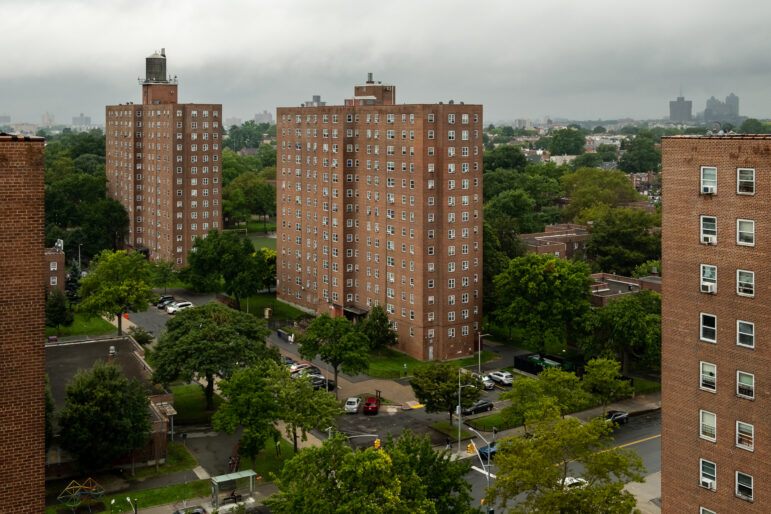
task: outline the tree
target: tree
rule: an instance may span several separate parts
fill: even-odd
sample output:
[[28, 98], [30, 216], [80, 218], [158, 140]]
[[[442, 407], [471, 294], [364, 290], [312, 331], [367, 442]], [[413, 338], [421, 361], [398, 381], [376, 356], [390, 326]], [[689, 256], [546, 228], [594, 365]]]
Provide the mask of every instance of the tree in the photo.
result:
[[[368, 358], [369, 342], [366, 335], [356, 329], [348, 319], [342, 316], [332, 318], [325, 313], [312, 321], [305, 334], [300, 337], [299, 353], [303, 358], [312, 359], [318, 356], [325, 362], [332, 366], [334, 371], [334, 381], [338, 383], [338, 375], [340, 370], [352, 374], [368, 369]], [[338, 389], [334, 389], [336, 398]]]
[[612, 144], [599, 144], [596, 149], [597, 154], [602, 158], [602, 162], [616, 161], [618, 153], [618, 147]]
[[82, 271], [77, 261], [73, 258], [73, 262], [66, 276], [65, 283], [65, 290], [67, 298], [71, 302], [79, 301], [79, 294], [81, 277]]
[[601, 156], [597, 153], [585, 153], [578, 156], [570, 163], [573, 168], [576, 169], [584, 167], [600, 167], [603, 161]]
[[611, 359], [598, 358], [592, 360], [587, 363], [583, 382], [584, 388], [594, 396], [603, 405], [603, 415], [609, 404], [618, 399], [626, 398], [632, 394], [632, 388], [630, 382], [622, 378], [620, 371], [620, 365], [618, 361]]
[[164, 291], [164, 295], [167, 291], [167, 287], [175, 281], [178, 273], [172, 261], [159, 260], [152, 263], [151, 268], [151, 272], [153, 283], [156, 287], [163, 287]]
[[269, 293], [276, 284], [277, 258], [277, 252], [274, 250], [266, 248], [262, 248], [257, 251], [257, 256], [259, 264], [261, 288], [267, 288]]
[[254, 459], [265, 447], [267, 441], [279, 439], [280, 435], [274, 424], [281, 410], [273, 384], [267, 374], [271, 368], [268, 362], [234, 370], [230, 377], [219, 382], [218, 387], [227, 401], [222, 404], [212, 418], [213, 427], [231, 434], [240, 426], [244, 427], [239, 443], [239, 452], [252, 460], [252, 467], [254, 467]]
[[[120, 202], [110, 198], [105, 198], [83, 208], [82, 237], [83, 251], [88, 255], [95, 255], [107, 247], [116, 250], [128, 232], [129, 219], [127, 211]], [[64, 248], [67, 252], [67, 243]]]
[[53, 289], [48, 295], [46, 302], [46, 317], [45, 322], [46, 326], [56, 328], [57, 336], [60, 334], [60, 328], [62, 325], [67, 326], [71, 326], [74, 320], [67, 297], [60, 289]]
[[638, 265], [633, 268], [631, 276], [635, 278], [640, 278], [648, 276], [656, 275], [661, 276], [661, 263], [660, 258], [656, 260], [650, 260]]
[[530, 254], [524, 257], [512, 259], [507, 269], [494, 279], [495, 291], [498, 307], [493, 313], [498, 322], [519, 331], [522, 341], [530, 348], [549, 353], [562, 350], [569, 339], [572, 343], [587, 333], [590, 308], [589, 301], [589, 268], [583, 263], [564, 260], [548, 255]]
[[394, 466], [391, 457], [384, 451], [376, 451], [370, 448], [364, 451], [353, 450], [346, 445], [344, 436], [338, 434], [322, 443], [320, 447], [307, 448], [286, 462], [275, 483], [280, 491], [264, 501], [276, 514], [286, 514], [298, 512], [312, 512], [318, 514], [365, 512], [374, 514], [407, 512], [416, 513], [436, 513], [435, 509], [428, 500], [415, 503], [402, 496], [398, 469]]
[[479, 378], [469, 373], [461, 373], [459, 369], [447, 362], [435, 362], [428, 366], [418, 369], [410, 380], [410, 384], [418, 400], [425, 405], [426, 412], [448, 412], [450, 425], [458, 404], [458, 392], [459, 386], [473, 386], [471, 387], [461, 387], [461, 407], [468, 407], [482, 395], [483, 387]]
[[645, 134], [641, 133], [628, 143], [627, 148], [619, 161], [619, 169], [627, 173], [632, 173], [652, 171], [659, 171], [661, 163], [661, 155], [660, 150], [656, 149], [653, 139]]
[[549, 150], [552, 155], [579, 155], [584, 153], [585, 137], [582, 131], [568, 128], [558, 130], [552, 134], [552, 138], [549, 145]]
[[596, 125], [592, 131], [593, 134], [600, 134], [605, 133], [608, 131], [607, 130], [604, 126], [600, 125], [597, 126]]
[[503, 272], [508, 266], [509, 258], [502, 250], [500, 242], [488, 220], [484, 220], [483, 225], [483, 290], [486, 294], [483, 295], [483, 312], [492, 312], [496, 305], [494, 292], [494, 277]]
[[593, 258], [603, 271], [628, 276], [632, 273], [636, 266], [651, 260], [659, 260], [661, 255], [661, 232], [653, 229], [660, 220], [656, 214], [648, 214], [642, 210], [630, 208], [616, 208], [609, 210], [600, 218], [594, 222], [590, 229], [591, 236], [586, 245], [588, 254]]
[[387, 313], [379, 303], [373, 307], [368, 316], [362, 324], [360, 329], [367, 337], [369, 341], [371, 350], [380, 351], [398, 343], [398, 337], [395, 331], [391, 329]]
[[500, 169], [521, 169], [527, 164], [527, 160], [519, 146], [505, 144], [497, 147], [491, 150], [487, 150], [483, 152], [484, 171], [488, 171]]
[[145, 446], [150, 428], [150, 414], [147, 390], [134, 379], [127, 379], [118, 365], [97, 361], [91, 369], [79, 371], [66, 387], [65, 404], [59, 416], [61, 446], [76, 456], [79, 465], [87, 470], [99, 470], [122, 455]]
[[625, 174], [617, 170], [604, 170], [596, 168], [580, 168], [574, 172], [563, 175], [561, 179], [566, 192], [571, 202], [565, 209], [565, 219], [572, 220], [585, 209], [593, 207], [599, 204], [603, 204], [614, 207], [620, 204], [634, 201], [640, 198], [632, 183]]
[[113, 252], [105, 249], [92, 262], [92, 271], [87, 277], [83, 278], [80, 293], [82, 300], [77, 310], [89, 316], [105, 316], [111, 319], [117, 316], [118, 335], [122, 335], [122, 315], [129, 311], [147, 311], [148, 302], [155, 296], [149, 285], [149, 267], [144, 255], [138, 252], [128, 254], [124, 251]]
[[[644, 468], [640, 457], [632, 450], [610, 448], [612, 426], [599, 417], [587, 423], [582, 423], [577, 418], [568, 418], [544, 421], [536, 425], [534, 436], [529, 438], [514, 437], [503, 440], [496, 454], [497, 477], [493, 486], [487, 490], [486, 501], [503, 505], [517, 497], [517, 505], [508, 512], [522, 513], [535, 512], [549, 512], [572, 513], [599, 512], [611, 514], [632, 514], [636, 505], [635, 497], [623, 488], [626, 483], [643, 480]], [[586, 487], [568, 487], [565, 478], [578, 475], [586, 481]]]
[[343, 412], [339, 407], [334, 395], [323, 389], [315, 389], [313, 384], [307, 376], [291, 377], [285, 366], [271, 362], [265, 373], [266, 374], [276, 402], [279, 407], [277, 417], [285, 422], [286, 435], [292, 440], [296, 454], [298, 450], [298, 435], [303, 441], [307, 440], [307, 432], [314, 429], [321, 430], [336, 426], [335, 417]]
[[537, 228], [533, 213], [535, 202], [524, 190], [518, 189], [502, 192], [485, 204], [484, 209], [484, 215], [485, 219], [492, 220], [503, 218], [510, 220], [508, 224], [511, 230], [521, 233], [527, 233], [535, 231]]
[[762, 134], [767, 133], [762, 123], [758, 120], [754, 118], [748, 118], [740, 125], [739, 131], [743, 134]]
[[167, 384], [180, 377], [188, 382], [195, 377], [206, 379], [205, 393], [208, 410], [213, 410], [214, 376], [228, 380], [238, 367], [255, 363], [262, 359], [278, 359], [277, 349], [267, 347], [263, 339], [269, 334], [265, 322], [257, 317], [228, 308], [218, 303], [210, 303], [203, 306], [181, 310], [167, 322], [167, 329], [159, 340], [154, 353], [155, 370], [153, 374], [153, 382]]

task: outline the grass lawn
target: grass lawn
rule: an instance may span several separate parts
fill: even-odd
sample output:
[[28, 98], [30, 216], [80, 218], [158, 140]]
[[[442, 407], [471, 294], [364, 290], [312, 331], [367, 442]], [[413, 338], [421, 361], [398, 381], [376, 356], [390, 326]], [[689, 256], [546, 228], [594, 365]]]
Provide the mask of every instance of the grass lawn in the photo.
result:
[[[133, 492], [125, 492], [103, 497], [92, 505], [100, 502], [104, 504], [107, 512], [116, 513], [133, 512], [131, 505], [126, 501], [126, 497], [138, 500], [139, 509], [180, 501], [186, 499], [204, 497], [210, 495], [210, 480], [201, 480], [184, 484], [179, 484], [167, 487]], [[46, 508], [46, 514], [69, 513], [73, 511], [63, 506], [51, 506]], [[110, 502], [114, 498], [115, 503], [110, 511]]]
[[495, 413], [489, 415], [477, 418], [467, 421], [467, 424], [478, 430], [485, 431], [492, 431], [493, 427], [499, 430], [504, 430], [518, 426], [522, 424], [521, 422], [517, 423], [505, 423], [501, 414], [502, 413]]
[[261, 234], [256, 233], [254, 234], [250, 233], [248, 236], [257, 250], [263, 248], [267, 248], [272, 250], [276, 250], [276, 238], [267, 237]]
[[[255, 464], [253, 469], [261, 476], [263, 482], [268, 482], [273, 481], [275, 475], [279, 475], [285, 462], [294, 456], [294, 449], [293, 445], [282, 438], [280, 441], [280, 456], [276, 456], [275, 446], [271, 441], [266, 449], [261, 452], [255, 459]], [[243, 458], [241, 469], [251, 468], [251, 459]]]
[[[404, 376], [404, 365], [407, 364], [407, 371], [408, 375], [412, 375], [417, 370], [431, 365], [431, 361], [419, 361], [406, 354], [389, 349], [379, 353], [374, 353], [369, 356], [369, 369], [366, 373], [372, 377], [377, 378], [390, 379]], [[478, 363], [478, 355], [450, 361], [447, 361], [454, 366], [463, 367]], [[482, 362], [487, 362], [497, 357], [496, 353], [488, 351], [483, 351], [481, 356]]]
[[[273, 318], [280, 319], [289, 319], [291, 320], [300, 319], [309, 315], [277, 300], [275, 293], [263, 293], [253, 296], [248, 299], [249, 311], [262, 318], [265, 306], [273, 309]], [[246, 310], [247, 300], [242, 300], [242, 309]]]
[[[88, 335], [90, 336], [117, 333], [117, 328], [100, 317], [86, 318], [82, 313], [74, 313], [74, 321], [72, 325], [68, 327], [61, 327], [59, 335], [61, 337], [81, 335]], [[46, 337], [57, 334], [56, 328], [46, 327]]]
[[638, 378], [633, 378], [633, 387], [635, 394], [643, 394], [660, 391], [661, 389], [661, 383]]
[[214, 398], [215, 411], [207, 411], [205, 408], [205, 398], [203, 386], [196, 384], [187, 384], [185, 385], [172, 385], [170, 388], [174, 395], [174, 406], [178, 413], [175, 417], [175, 425], [186, 425], [209, 424], [213, 414], [222, 402], [222, 398], [215, 393]]
[[144, 478], [163, 475], [191, 469], [197, 465], [197, 462], [187, 449], [181, 442], [169, 441], [167, 444], [167, 456], [166, 463], [160, 466], [158, 471], [155, 470], [155, 466], [150, 466], [136, 470], [134, 478]]
[[258, 220], [252, 219], [248, 221], [248, 234], [257, 233], [265, 233], [267, 226], [267, 231], [272, 232], [276, 232], [276, 222], [274, 221], [268, 220], [267, 224], [262, 220]]
[[[448, 436], [452, 440], [457, 441], [458, 427], [454, 425], [450, 425], [449, 421], [441, 421], [430, 425], [431, 427]], [[461, 438], [466, 439], [474, 437], [472, 433], [462, 428], [461, 433]]]

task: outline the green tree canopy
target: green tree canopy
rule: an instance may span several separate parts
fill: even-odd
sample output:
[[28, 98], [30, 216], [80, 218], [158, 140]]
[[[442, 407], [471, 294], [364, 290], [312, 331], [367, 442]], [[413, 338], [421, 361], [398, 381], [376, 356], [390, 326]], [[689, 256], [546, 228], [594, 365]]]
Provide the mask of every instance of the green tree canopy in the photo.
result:
[[548, 148], [552, 155], [579, 155], [584, 153], [585, 142], [585, 137], [582, 131], [569, 128], [557, 130], [553, 134]]
[[[599, 512], [610, 514], [632, 514], [637, 502], [631, 493], [622, 488], [631, 481], [642, 481], [644, 470], [640, 457], [633, 451], [625, 449], [611, 449], [611, 426], [599, 417], [585, 424], [575, 418], [568, 417], [563, 419], [545, 421], [537, 424], [532, 438], [511, 437], [502, 442], [496, 455], [497, 477], [493, 486], [486, 491], [489, 504], [505, 505], [516, 498], [516, 504], [509, 512], [519, 513], [542, 512], [578, 513]], [[569, 476], [579, 476], [586, 481], [586, 487], [568, 487], [565, 479]]]
[[632, 387], [629, 381], [623, 379], [620, 370], [620, 363], [614, 359], [597, 358], [589, 361], [586, 366], [583, 383], [584, 388], [598, 400], [603, 405], [603, 413], [609, 404], [616, 400], [626, 398], [632, 394]]
[[607, 211], [602, 217], [595, 221], [590, 229], [591, 236], [587, 243], [587, 251], [603, 271], [626, 276], [630, 276], [636, 266], [651, 260], [659, 260], [661, 255], [661, 236], [660, 231], [653, 229], [661, 220], [656, 214], [648, 214], [642, 210], [630, 208], [615, 208]]
[[640, 198], [632, 183], [624, 173], [617, 170], [604, 170], [596, 168], [580, 168], [574, 172], [562, 175], [562, 182], [571, 203], [565, 208], [565, 219], [572, 220], [585, 209], [593, 207], [599, 204], [603, 204], [614, 207], [620, 204], [634, 201]]
[[72, 325], [74, 318], [67, 298], [64, 292], [58, 289], [53, 289], [48, 295], [45, 308], [46, 315], [45, 322], [46, 326], [55, 328], [59, 336], [61, 326], [68, 326]]
[[627, 173], [631, 173], [653, 171], [659, 171], [661, 164], [661, 152], [655, 146], [654, 140], [646, 135], [640, 134], [627, 144], [627, 147], [619, 162], [619, 169]]
[[483, 312], [489, 312], [493, 311], [496, 305], [494, 292], [494, 278], [501, 273], [507, 268], [509, 260], [508, 256], [502, 250], [500, 241], [488, 220], [484, 220], [483, 225], [483, 291], [487, 292], [483, 296]]
[[478, 377], [468, 373], [461, 373], [459, 369], [446, 362], [435, 362], [428, 366], [416, 370], [410, 380], [410, 384], [418, 400], [425, 405], [426, 412], [448, 412], [450, 423], [458, 405], [458, 392], [459, 386], [470, 386], [461, 388], [461, 403], [463, 407], [468, 407], [481, 396], [483, 389], [481, 381]]
[[601, 156], [597, 153], [585, 153], [578, 156], [570, 163], [574, 169], [578, 169], [584, 167], [600, 167], [603, 161]]
[[653, 275], [657, 275], [661, 276], [662, 269], [661, 268], [661, 262], [659, 258], [655, 260], [650, 260], [636, 266], [633, 270], [631, 276], [635, 278], [640, 278]]
[[155, 296], [150, 287], [149, 267], [144, 255], [138, 252], [128, 254], [124, 251], [113, 252], [105, 249], [92, 262], [92, 270], [89, 275], [82, 279], [80, 293], [82, 300], [76, 310], [90, 316], [105, 316], [111, 319], [118, 316], [118, 335], [122, 334], [122, 314], [131, 311], [147, 311], [148, 302]]
[[586, 333], [589, 320], [589, 268], [583, 263], [564, 260], [548, 255], [529, 255], [510, 260], [509, 267], [494, 280], [498, 308], [492, 313], [498, 322], [518, 331], [522, 341], [531, 349], [549, 353], [563, 350], [568, 340], [574, 342]]
[[758, 120], [754, 118], [748, 118], [740, 125], [739, 131], [744, 134], [763, 134], [767, 132], [763, 124]]
[[[338, 375], [341, 368], [344, 372], [354, 374], [368, 369], [368, 362], [369, 342], [366, 335], [355, 328], [349, 320], [343, 316], [331, 317], [326, 312], [312, 321], [305, 334], [300, 337], [299, 353], [303, 358], [312, 359], [318, 356], [325, 362], [332, 366], [334, 371], [334, 381], [338, 383]], [[337, 396], [337, 388], [334, 392]]]
[[389, 321], [388, 316], [384, 308], [379, 304], [374, 306], [367, 317], [361, 325], [360, 330], [367, 336], [371, 350], [379, 351], [387, 348], [396, 345], [398, 341], [398, 337], [395, 331], [392, 330]]
[[483, 152], [484, 171], [488, 171], [500, 169], [521, 169], [528, 163], [520, 147], [516, 145], [503, 144], [491, 150], [487, 150]]
[[263, 340], [269, 332], [264, 321], [254, 316], [225, 307], [218, 303], [210, 303], [203, 306], [181, 310], [167, 322], [167, 329], [159, 340], [154, 353], [155, 370], [153, 374], [153, 382], [167, 384], [180, 377], [187, 381], [203, 377], [206, 381], [205, 393], [208, 409], [213, 410], [214, 376], [228, 380], [238, 366], [254, 364], [262, 359], [278, 359], [278, 352], [273, 348], [268, 348]]
[[143, 448], [147, 441], [150, 425], [150, 415], [147, 390], [134, 379], [128, 381], [119, 366], [98, 361], [91, 369], [79, 371], [67, 386], [65, 404], [59, 416], [61, 446], [76, 456], [80, 466], [87, 470], [98, 470], [128, 452]]

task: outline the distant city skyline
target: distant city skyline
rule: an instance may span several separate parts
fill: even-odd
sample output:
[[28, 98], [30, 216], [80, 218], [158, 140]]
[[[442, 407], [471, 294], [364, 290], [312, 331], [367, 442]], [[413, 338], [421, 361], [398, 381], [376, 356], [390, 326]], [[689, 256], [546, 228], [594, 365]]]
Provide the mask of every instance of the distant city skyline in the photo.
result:
[[[293, 0], [271, 5], [235, 0], [214, 7], [199, 0], [158, 4], [143, 0], [93, 4], [85, 0], [33, 0], [15, 5], [0, 21], [0, 29], [8, 40], [19, 42], [21, 51], [4, 53], [0, 60], [0, 115], [9, 114], [14, 122], [39, 123], [44, 112], [52, 113], [58, 122], [67, 122], [81, 113], [102, 125], [105, 105], [139, 101], [134, 80], [143, 74], [135, 56], [147, 56], [164, 46], [170, 59], [169, 72], [188, 83], [180, 102], [223, 102], [223, 116], [248, 119], [265, 110], [298, 105], [316, 94], [332, 105], [341, 103], [352, 83], [361, 83], [371, 71], [377, 80], [400, 84], [400, 100], [411, 103], [453, 100], [485, 104], [485, 120], [546, 119], [667, 119], [669, 101], [681, 95], [693, 101], [694, 113], [702, 111], [708, 97], [724, 98], [732, 91], [742, 99], [741, 114], [761, 118], [771, 117], [771, 101], [766, 92], [771, 72], [764, 64], [769, 48], [764, 24], [771, 14], [771, 6], [742, 0], [729, 6], [715, 1], [650, 2], [625, 5], [623, 11], [613, 1], [549, 1], [522, 5], [499, 1], [471, 4], [454, 0], [413, 3], [402, 0], [353, 9], [351, 0], [332, 0], [326, 3]], [[707, 30], [706, 27], [742, 26], [741, 31]], [[149, 9], [158, 16], [145, 17]]]

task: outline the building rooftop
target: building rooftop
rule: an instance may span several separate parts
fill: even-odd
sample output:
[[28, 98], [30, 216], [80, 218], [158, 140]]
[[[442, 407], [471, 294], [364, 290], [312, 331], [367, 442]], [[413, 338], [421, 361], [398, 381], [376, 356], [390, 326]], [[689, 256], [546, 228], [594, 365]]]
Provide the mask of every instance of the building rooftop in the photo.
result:
[[736, 134], [730, 133], [728, 134], [715, 134], [693, 135], [682, 135], [664, 136], [663, 139], [721, 139], [744, 140], [771, 140], [771, 134]]
[[45, 137], [14, 134], [9, 134], [4, 132], [0, 132], [0, 141], [45, 141]]

